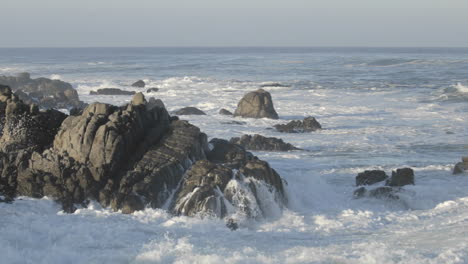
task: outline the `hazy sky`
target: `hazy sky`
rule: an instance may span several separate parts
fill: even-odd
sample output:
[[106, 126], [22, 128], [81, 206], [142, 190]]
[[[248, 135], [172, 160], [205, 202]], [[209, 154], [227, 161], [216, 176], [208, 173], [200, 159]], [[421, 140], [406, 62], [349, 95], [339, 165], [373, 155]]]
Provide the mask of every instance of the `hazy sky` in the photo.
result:
[[262, 0], [6, 0], [1, 0], [0, 24], [2, 35], [0, 47], [49, 47], [146, 46], [375, 46], [468, 47], [468, 0]]

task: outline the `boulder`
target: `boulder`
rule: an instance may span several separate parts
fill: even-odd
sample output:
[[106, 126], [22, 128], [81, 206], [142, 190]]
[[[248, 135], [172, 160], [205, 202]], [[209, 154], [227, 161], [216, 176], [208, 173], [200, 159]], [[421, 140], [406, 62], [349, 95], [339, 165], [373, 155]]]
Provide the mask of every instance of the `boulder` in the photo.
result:
[[386, 185], [395, 187], [399, 187], [407, 185], [414, 185], [414, 171], [410, 168], [401, 168], [394, 171], [392, 171], [392, 175], [390, 179], [387, 181]]
[[213, 138], [209, 143], [210, 147], [210, 151], [207, 152], [207, 159], [213, 162], [219, 163], [234, 169], [239, 169], [255, 157], [252, 153], [246, 151], [245, 148], [237, 144], [231, 143], [228, 141], [223, 139]]
[[90, 91], [90, 95], [133, 95], [137, 92], [133, 91], [127, 91], [116, 88], [101, 88], [103, 89], [99, 89], [96, 91]]
[[143, 80], [139, 80], [137, 81], [130, 86], [141, 88], [144, 88], [146, 84], [145, 83]]
[[462, 157], [462, 162], [457, 163], [454, 167], [453, 172], [453, 174], [460, 174], [465, 172], [468, 171], [468, 156], [466, 157]]
[[310, 132], [318, 130], [322, 128], [319, 122], [313, 117], [305, 117], [303, 121], [297, 120], [292, 121], [286, 124], [279, 124], [274, 126], [279, 132], [292, 133], [297, 133]]
[[221, 110], [220, 108], [219, 114], [222, 115], [233, 115], [233, 113], [223, 108]]
[[370, 185], [387, 180], [389, 178], [388, 177], [384, 171], [378, 170], [366, 170], [366, 171], [359, 173], [356, 177], [356, 186], [366, 185]]
[[206, 113], [195, 107], [185, 107], [173, 112], [177, 115], [206, 115]]
[[148, 90], [147, 88], [147, 93], [158, 92], [159, 90], [159, 88], [149, 88]]
[[289, 143], [285, 143], [282, 139], [271, 137], [266, 137], [256, 134], [254, 135], [244, 135], [241, 137], [235, 137], [230, 139], [230, 143], [238, 144], [242, 146], [247, 150], [262, 151], [281, 151], [300, 150]]
[[31, 79], [30, 74], [28, 73], [21, 73], [16, 76], [0, 76], [0, 84], [6, 85], [16, 92], [21, 100], [25, 103], [30, 104], [36, 104], [41, 108], [47, 109], [48, 108], [65, 108], [80, 107], [84, 104], [79, 99], [77, 91], [73, 88], [71, 84], [58, 80], [53, 80], [46, 78]]
[[247, 93], [239, 102], [234, 114], [234, 116], [238, 116], [252, 118], [263, 118], [278, 119], [278, 115], [274, 108], [272, 99], [270, 93], [260, 88], [259, 90]]

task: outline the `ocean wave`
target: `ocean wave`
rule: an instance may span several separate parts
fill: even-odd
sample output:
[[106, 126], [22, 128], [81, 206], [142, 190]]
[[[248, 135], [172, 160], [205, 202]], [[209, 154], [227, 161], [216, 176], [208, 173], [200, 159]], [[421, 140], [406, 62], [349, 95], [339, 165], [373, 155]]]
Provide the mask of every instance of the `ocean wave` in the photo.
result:
[[445, 101], [460, 102], [468, 101], [468, 86], [466, 86], [460, 83], [458, 83], [445, 88], [444, 88], [438, 91], [435, 95], [437, 100]]

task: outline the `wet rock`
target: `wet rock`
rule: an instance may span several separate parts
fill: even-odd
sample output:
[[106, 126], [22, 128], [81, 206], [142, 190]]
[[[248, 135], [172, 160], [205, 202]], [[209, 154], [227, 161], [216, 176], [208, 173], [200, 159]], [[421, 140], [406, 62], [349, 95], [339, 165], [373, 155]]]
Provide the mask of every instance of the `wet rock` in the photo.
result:
[[356, 177], [356, 186], [366, 185], [370, 185], [387, 180], [388, 177], [384, 171], [378, 170], [366, 170], [366, 171], [359, 173]]
[[390, 179], [387, 181], [386, 185], [395, 187], [399, 187], [407, 185], [414, 185], [414, 171], [410, 168], [401, 168], [394, 171], [392, 171], [392, 175]]
[[263, 118], [278, 119], [278, 115], [274, 108], [272, 99], [270, 93], [260, 88], [259, 90], [247, 93], [239, 102], [236, 110], [235, 111], [234, 116], [238, 116], [252, 118]]
[[224, 122], [221, 122], [221, 124], [225, 124], [238, 125], [245, 125], [248, 123], [241, 121], [228, 121]]
[[30, 74], [28, 73], [21, 73], [16, 76], [0, 76], [0, 84], [9, 86], [13, 91], [17, 92], [19, 99], [28, 104], [36, 104], [41, 108], [45, 109], [50, 108], [66, 108], [79, 107], [84, 103], [79, 100], [77, 91], [68, 83], [58, 80], [54, 80], [43, 78], [31, 79]]
[[130, 86], [141, 88], [144, 88], [146, 84], [145, 83], [143, 80], [139, 80], [137, 81]]
[[297, 133], [310, 132], [318, 130], [322, 128], [319, 122], [313, 117], [305, 117], [303, 121], [295, 120], [290, 122], [286, 124], [279, 124], [274, 126], [279, 132], [292, 133]]
[[453, 172], [453, 174], [460, 174], [465, 172], [468, 171], [468, 157], [462, 157], [462, 162], [457, 163], [454, 167]]
[[159, 90], [159, 88], [149, 88], [148, 90], [147, 88], [147, 93], [149, 93], [158, 92]]
[[195, 107], [185, 107], [183, 108], [178, 110], [174, 112], [177, 115], [206, 115], [206, 113], [202, 111]]
[[155, 107], [166, 108], [162, 100], [158, 99], [153, 98], [155, 97], [150, 97], [147, 104], [147, 108], [150, 109], [154, 108]]
[[271, 137], [266, 137], [256, 134], [254, 135], [243, 135], [241, 138], [237, 137], [231, 138], [230, 142], [236, 144], [243, 146], [246, 150], [263, 151], [281, 151], [300, 150], [289, 143], [285, 143], [282, 139]]
[[126, 91], [116, 88], [101, 88], [103, 89], [99, 89], [96, 91], [90, 91], [90, 95], [133, 95], [136, 93], [133, 91]]
[[221, 110], [220, 108], [219, 114], [222, 115], [233, 115], [233, 113], [223, 108]]
[[383, 186], [384, 187], [379, 187], [371, 190], [367, 190], [365, 187], [361, 187], [355, 190], [353, 194], [355, 198], [372, 197], [370, 198], [387, 199], [395, 200], [399, 199], [398, 192], [401, 190], [398, 188]]
[[230, 230], [234, 231], [238, 229], [239, 227], [235, 220], [231, 218], [229, 218], [226, 222], [226, 228], [227, 226]]
[[209, 142], [211, 150], [207, 152], [207, 159], [215, 163], [219, 163], [234, 169], [239, 169], [246, 164], [250, 160], [255, 159], [252, 153], [248, 152], [241, 146], [237, 144], [231, 143], [227, 140], [214, 138]]

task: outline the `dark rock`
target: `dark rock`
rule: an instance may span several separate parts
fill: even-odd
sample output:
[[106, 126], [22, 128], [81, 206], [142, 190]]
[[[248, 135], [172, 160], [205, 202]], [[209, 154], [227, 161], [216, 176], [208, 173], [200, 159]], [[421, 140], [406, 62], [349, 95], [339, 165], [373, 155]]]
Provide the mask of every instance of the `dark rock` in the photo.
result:
[[395, 194], [398, 190], [390, 187], [379, 187], [373, 190], [370, 190], [368, 195], [371, 197], [377, 198], [392, 199], [399, 199], [399, 196]]
[[131, 85], [133, 86], [133, 87], [144, 88], [146, 84], [145, 83], [143, 80], [139, 80]]
[[273, 83], [265, 83], [260, 85], [260, 87], [264, 88], [265, 87], [290, 87], [290, 85], [287, 85], [276, 82], [271, 82]]
[[174, 112], [177, 115], [205, 115], [207, 114], [195, 107], [185, 107], [183, 108], [178, 110]]
[[219, 114], [222, 115], [233, 115], [233, 113], [223, 108], [221, 110], [220, 108]]
[[259, 90], [247, 93], [239, 102], [236, 110], [235, 111], [234, 116], [238, 116], [252, 118], [265, 118], [278, 119], [278, 115], [274, 108], [272, 99], [270, 93], [260, 88]]
[[243, 135], [241, 138], [237, 137], [231, 138], [230, 142], [236, 144], [243, 146], [246, 150], [263, 151], [281, 151], [300, 150], [289, 143], [285, 143], [282, 139], [271, 137], [266, 137], [256, 134], [254, 135]]
[[399, 187], [406, 185], [414, 185], [414, 173], [412, 169], [410, 168], [401, 168], [394, 171], [392, 171], [392, 175], [390, 179], [387, 181], [386, 185], [390, 186]]
[[226, 124], [241, 125], [245, 125], [248, 123], [241, 121], [229, 121], [225, 122], [221, 122], [221, 124]]
[[92, 91], [91, 90], [90, 95], [134, 95], [135, 93], [135, 91], [126, 91], [116, 88], [102, 88], [104, 89], [99, 89], [96, 91]]
[[305, 117], [303, 121], [295, 120], [290, 122], [286, 124], [279, 124], [274, 126], [279, 132], [294, 133], [310, 132], [318, 130], [322, 128], [320, 124], [318, 122], [314, 117]]
[[246, 151], [241, 145], [231, 143], [227, 140], [214, 138], [210, 142], [211, 150], [207, 154], [207, 159], [215, 163], [219, 163], [234, 169], [238, 169], [254, 158], [253, 154]]
[[159, 88], [149, 88], [148, 90], [147, 88], [147, 93], [158, 92], [159, 90]]
[[356, 186], [366, 185], [370, 185], [387, 180], [388, 177], [384, 171], [378, 170], [366, 170], [366, 171], [359, 173], [356, 177]]
[[226, 222], [226, 228], [227, 226], [230, 230], [234, 231], [238, 229], [239, 227], [235, 220], [231, 218], [229, 218]]
[[155, 99], [154, 97], [150, 97], [147, 104], [147, 108], [150, 109], [151, 109], [155, 107], [166, 108], [163, 102], [159, 99]]
[[356, 198], [360, 198], [364, 197], [367, 192], [366, 188], [365, 187], [361, 187], [357, 189], [353, 192], [353, 196]]
[[28, 104], [38, 104], [40, 108], [64, 108], [79, 107], [84, 103], [79, 100], [78, 94], [71, 84], [58, 80], [54, 80], [43, 78], [31, 79], [29, 73], [22, 73], [16, 76], [0, 76], [0, 83], [8, 86], [17, 93], [19, 99]]
[[465, 172], [468, 171], [468, 157], [462, 157], [462, 162], [457, 163], [454, 167], [453, 172], [453, 174], [460, 174]]

